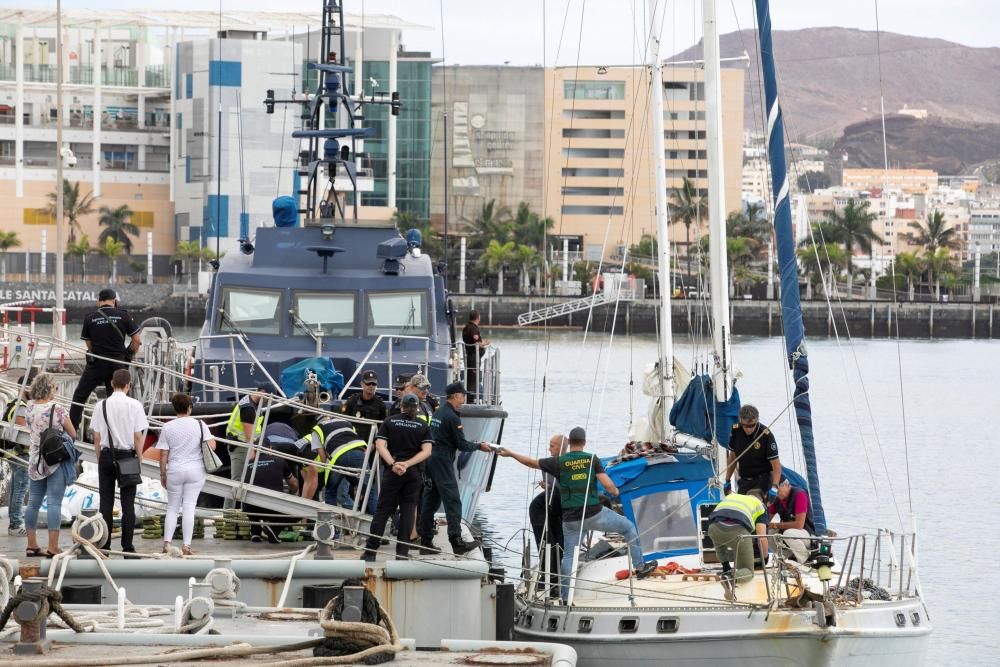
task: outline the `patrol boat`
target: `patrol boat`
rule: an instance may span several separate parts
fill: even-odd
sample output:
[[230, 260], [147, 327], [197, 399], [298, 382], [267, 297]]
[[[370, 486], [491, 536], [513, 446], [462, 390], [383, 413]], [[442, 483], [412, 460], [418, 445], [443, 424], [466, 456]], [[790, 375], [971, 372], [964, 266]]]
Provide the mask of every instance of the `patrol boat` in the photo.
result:
[[[782, 309], [787, 357], [795, 387], [794, 404], [806, 466], [806, 480], [784, 467], [793, 484], [809, 491], [817, 535], [806, 563], [795, 562], [782, 535], [769, 537], [774, 559], [761, 565], [749, 582], [732, 585], [725, 578], [707, 531], [708, 517], [721, 496], [722, 453], [739, 407], [729, 342], [726, 248], [721, 160], [718, 36], [714, 0], [704, 0], [705, 102], [708, 138], [711, 286], [714, 327], [711, 374], [691, 378], [673, 357], [671, 348], [669, 290], [661, 290], [660, 357], [645, 378], [644, 391], [652, 398], [649, 416], [633, 427], [632, 446], [603, 464], [620, 492], [621, 512], [635, 523], [645, 560], [658, 560], [660, 567], [644, 580], [634, 578], [625, 545], [614, 539], [590, 540], [586, 551], [576, 550], [568, 577], [569, 597], [562, 601], [549, 575], [555, 564], [525, 570], [514, 636], [525, 641], [558, 641], [574, 647], [582, 665], [724, 665], [869, 665], [874, 655], [881, 666], [923, 664], [931, 626], [917, 574], [916, 535], [884, 530], [838, 537], [826, 532], [813, 440], [808, 389], [808, 357], [805, 350], [784, 157], [783, 123], [778, 105], [768, 0], [756, 0], [769, 123], [768, 136], [775, 202], [775, 229], [782, 269]], [[670, 285], [663, 154], [663, 95], [657, 84], [651, 87], [660, 285]], [[650, 0], [650, 82], [662, 81], [656, 45], [663, 9]]]

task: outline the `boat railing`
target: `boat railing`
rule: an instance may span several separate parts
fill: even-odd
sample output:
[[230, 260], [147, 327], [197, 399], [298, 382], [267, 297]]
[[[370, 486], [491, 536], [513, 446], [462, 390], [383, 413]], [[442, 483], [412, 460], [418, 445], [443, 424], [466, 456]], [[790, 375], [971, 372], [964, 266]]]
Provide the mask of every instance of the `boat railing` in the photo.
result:
[[[198, 359], [201, 367], [201, 377], [210, 379], [216, 387], [220, 385], [221, 374], [225, 366], [229, 367], [232, 373], [232, 387], [238, 394], [241, 389], [239, 382], [239, 370], [241, 366], [250, 368], [251, 375], [260, 371], [274, 389], [283, 395], [280, 384], [271, 376], [262, 362], [250, 348], [244, 335], [236, 333], [229, 334], [213, 334], [200, 336], [194, 343], [195, 349], [193, 357]], [[229, 348], [229, 361], [222, 363], [207, 363], [204, 348], [206, 344], [212, 341], [227, 341]], [[213, 400], [217, 401], [221, 399], [220, 390], [215, 388]], [[239, 359], [237, 352], [240, 348], [245, 354], [247, 359]]]
[[[383, 365], [387, 367], [388, 382], [391, 383], [395, 375], [395, 369], [404, 368], [408, 370], [416, 368], [415, 372], [425, 371], [429, 365], [431, 340], [426, 336], [382, 334], [378, 336], [361, 361], [347, 380], [343, 388], [338, 395], [341, 400], [348, 391], [360, 389], [360, 385], [355, 384], [360, 374], [371, 365]], [[393, 348], [399, 340], [415, 340], [424, 342], [424, 357], [422, 363], [416, 363], [409, 361], [394, 360]], [[384, 344], [386, 348], [384, 358], [377, 358], [376, 354]]]
[[[501, 405], [500, 386], [501, 373], [500, 350], [496, 345], [491, 344], [483, 348], [476, 348], [483, 350], [477, 364], [469, 366], [468, 358], [468, 347], [463, 343], [455, 343], [453, 358], [458, 360], [458, 376], [469, 392], [469, 402], [487, 405]], [[477, 387], [471, 386], [478, 383]]]

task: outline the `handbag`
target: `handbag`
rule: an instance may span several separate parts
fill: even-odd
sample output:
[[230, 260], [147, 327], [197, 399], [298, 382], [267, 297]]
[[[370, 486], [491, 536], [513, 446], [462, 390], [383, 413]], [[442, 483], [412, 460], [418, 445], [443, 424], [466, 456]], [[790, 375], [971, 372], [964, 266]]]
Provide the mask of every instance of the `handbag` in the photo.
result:
[[[203, 437], [201, 444], [201, 452], [204, 468], [207, 473], [212, 474], [222, 467], [222, 463], [220, 459], [213, 449], [208, 444], [208, 439]], [[204, 436], [205, 425], [199, 422], [202, 428]]]
[[142, 482], [141, 469], [141, 462], [133, 449], [128, 455], [119, 455], [113, 441], [106, 406], [107, 401], [102, 402], [102, 407], [105, 423], [108, 429], [108, 442], [112, 455], [112, 459], [119, 488], [125, 488], [136, 486]]
[[54, 428], [54, 416], [56, 405], [53, 403], [50, 408], [50, 416], [48, 426], [41, 434], [39, 439], [41, 457], [45, 464], [50, 467], [57, 466], [69, 458], [70, 454], [66, 450], [63, 443], [63, 432], [61, 428]]

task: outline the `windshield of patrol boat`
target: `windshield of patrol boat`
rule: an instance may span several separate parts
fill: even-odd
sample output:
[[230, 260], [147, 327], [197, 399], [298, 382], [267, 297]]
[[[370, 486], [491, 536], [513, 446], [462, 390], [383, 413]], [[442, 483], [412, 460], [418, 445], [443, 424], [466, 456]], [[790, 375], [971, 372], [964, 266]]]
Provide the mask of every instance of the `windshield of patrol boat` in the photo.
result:
[[[327, 293], [311, 292], [294, 292], [294, 307], [297, 315], [314, 332], [318, 327], [324, 336], [353, 336], [355, 332], [355, 294], [350, 292]], [[295, 327], [294, 335], [308, 335], [299, 327]]]
[[217, 327], [220, 333], [232, 333], [236, 329], [245, 333], [280, 335], [282, 318], [279, 316], [281, 299], [281, 291], [255, 288], [244, 288], [226, 287], [222, 293], [222, 308], [226, 317], [221, 317]]
[[428, 333], [426, 313], [427, 293], [421, 289], [417, 291], [370, 292], [367, 295], [367, 335], [424, 335]]

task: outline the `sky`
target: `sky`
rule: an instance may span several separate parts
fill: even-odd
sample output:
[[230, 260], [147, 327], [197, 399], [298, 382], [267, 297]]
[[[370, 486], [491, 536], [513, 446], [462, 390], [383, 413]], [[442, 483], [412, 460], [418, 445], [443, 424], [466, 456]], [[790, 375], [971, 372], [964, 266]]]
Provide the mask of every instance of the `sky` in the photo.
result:
[[[576, 63], [613, 65], [632, 64], [642, 61], [642, 38], [647, 2], [643, 0], [345, 0], [346, 11], [356, 14], [368, 13], [391, 14], [427, 28], [403, 31], [403, 43], [409, 51], [429, 51], [449, 64], [571, 65]], [[996, 0], [771, 0], [771, 11], [774, 30], [835, 26], [875, 30], [877, 8], [880, 30], [918, 36], [939, 38], [974, 47], [1000, 47], [1000, 3]], [[658, 0], [664, 7], [661, 54], [665, 57], [699, 41], [702, 0]], [[717, 9], [721, 33], [753, 26], [752, 0], [718, 0]], [[135, 0], [62, 0], [64, 9], [134, 9], [139, 3]], [[275, 10], [275, 0], [220, 0], [223, 10]], [[280, 8], [320, 13], [321, 0], [282, 0]], [[218, 7], [218, 0], [169, 0], [171, 9], [203, 9]], [[0, 0], [2, 6], [53, 9], [56, 0]]]

